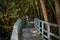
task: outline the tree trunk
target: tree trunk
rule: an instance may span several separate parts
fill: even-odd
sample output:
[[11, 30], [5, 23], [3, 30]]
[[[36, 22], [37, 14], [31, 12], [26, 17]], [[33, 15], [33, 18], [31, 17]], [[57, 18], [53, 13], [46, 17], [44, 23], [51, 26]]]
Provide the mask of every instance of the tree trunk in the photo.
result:
[[44, 18], [45, 21], [48, 21], [47, 13], [44, 0], [40, 0], [42, 11]]
[[[59, 0], [54, 0], [55, 4], [55, 8], [56, 14], [57, 24], [59, 24], [60, 25], [60, 9], [59, 4]], [[60, 38], [60, 26], [59, 29], [58, 27], [59, 31], [56, 32], [59, 32], [59, 36]]]
[[7, 10], [8, 8], [8, 0], [6, 0], [6, 13], [8, 14]]
[[33, 0], [33, 4], [34, 14], [35, 12], [34, 16], [37, 17], [38, 16], [36, 8], [35, 1], [36, 0]]
[[60, 24], [60, 11], [59, 4], [59, 0], [54, 0], [55, 4], [56, 16], [57, 20], [57, 24]]
[[[47, 13], [44, 0], [40, 0], [40, 4], [41, 4], [42, 11], [44, 18], [45, 21], [48, 21]], [[49, 27], [46, 25], [45, 24], [45, 29], [48, 30], [47, 28]]]
[[38, 4], [38, 0], [35, 0], [36, 9], [37, 13], [37, 17], [39, 18], [39, 11]]

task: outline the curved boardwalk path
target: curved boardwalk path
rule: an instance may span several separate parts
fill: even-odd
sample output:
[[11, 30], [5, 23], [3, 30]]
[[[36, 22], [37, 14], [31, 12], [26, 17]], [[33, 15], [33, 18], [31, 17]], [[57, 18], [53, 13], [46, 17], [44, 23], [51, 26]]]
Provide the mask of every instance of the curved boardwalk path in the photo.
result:
[[24, 26], [26, 27], [22, 29], [22, 35], [21, 40], [43, 40], [42, 36], [41, 38], [40, 36], [36, 29], [34, 27], [33, 22], [31, 22], [26, 25], [28, 26]]

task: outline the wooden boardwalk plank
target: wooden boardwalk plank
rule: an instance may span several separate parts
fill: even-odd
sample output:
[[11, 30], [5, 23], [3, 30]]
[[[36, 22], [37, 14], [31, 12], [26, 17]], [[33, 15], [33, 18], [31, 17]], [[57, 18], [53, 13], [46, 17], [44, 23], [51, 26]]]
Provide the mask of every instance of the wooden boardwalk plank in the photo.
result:
[[21, 40], [43, 40], [43, 39], [39, 34], [35, 28], [32, 28], [33, 24], [29, 23], [26, 27], [22, 29], [22, 35]]

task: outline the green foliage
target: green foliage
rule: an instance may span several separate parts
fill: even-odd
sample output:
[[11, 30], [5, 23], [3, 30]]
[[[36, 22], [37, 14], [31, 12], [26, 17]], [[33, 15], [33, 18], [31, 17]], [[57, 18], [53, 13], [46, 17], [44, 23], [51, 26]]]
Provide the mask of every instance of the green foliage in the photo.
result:
[[[13, 26], [15, 22], [17, 19], [18, 18], [19, 18], [26, 15], [27, 14], [31, 15], [32, 12], [33, 14], [33, 4], [32, 6], [33, 1], [31, 0], [0, 0], [0, 28], [3, 28], [0, 30], [5, 29], [3, 30], [5, 35], [5, 33], [8, 33], [9, 37], [10, 35], [9, 36], [10, 32], [11, 31], [12, 31]], [[1, 35], [2, 33], [3, 32], [0, 33]]]
[[[41, 4], [40, 6], [40, 1], [38, 0], [0, 0], [0, 26], [3, 30], [4, 28], [4, 31], [8, 32], [8, 35], [10, 31], [11, 31], [16, 20], [21, 17], [24, 16], [28, 15], [29, 17], [30, 18], [34, 17], [34, 15], [37, 15], [37, 17], [43, 20], [44, 19], [42, 13]], [[48, 14], [49, 12], [48, 16], [49, 16], [54, 15], [53, 11], [48, 3], [48, 1], [46, 1], [46, 6]], [[48, 18], [50, 22], [53, 22], [53, 18], [56, 18], [53, 16], [50, 18]], [[52, 0], [49, 1], [51, 2], [53, 6], [52, 5], [53, 9], [54, 9], [54, 1]], [[49, 10], [48, 11], [48, 9], [49, 9]], [[56, 10], [54, 10], [54, 11], [55, 11]], [[51, 15], [49, 15], [49, 14], [50, 14]], [[30, 20], [31, 20], [32, 19], [30, 19]]]

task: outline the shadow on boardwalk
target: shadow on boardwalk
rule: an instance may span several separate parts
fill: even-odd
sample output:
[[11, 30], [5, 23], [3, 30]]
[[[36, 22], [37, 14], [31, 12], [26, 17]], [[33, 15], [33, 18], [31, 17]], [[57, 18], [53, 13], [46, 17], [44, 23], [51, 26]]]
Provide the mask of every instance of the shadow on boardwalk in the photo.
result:
[[28, 23], [25, 27], [25, 28], [22, 29], [22, 35], [21, 40], [43, 40], [42, 36], [41, 38], [40, 36], [36, 29], [34, 28], [33, 21], [32, 23]]

